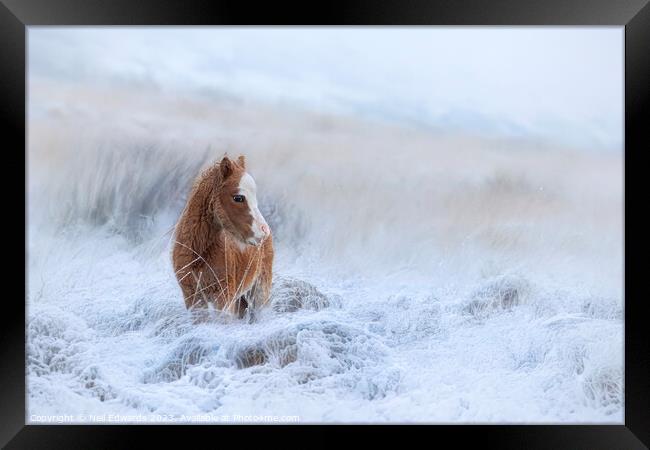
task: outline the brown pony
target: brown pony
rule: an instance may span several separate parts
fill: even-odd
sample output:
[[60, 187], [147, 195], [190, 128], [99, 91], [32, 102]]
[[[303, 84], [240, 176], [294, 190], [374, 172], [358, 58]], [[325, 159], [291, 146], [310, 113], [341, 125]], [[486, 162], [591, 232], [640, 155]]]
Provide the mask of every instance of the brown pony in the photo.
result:
[[273, 246], [270, 228], [258, 209], [255, 182], [245, 169], [245, 159], [241, 155], [235, 162], [226, 156], [199, 175], [195, 182], [184, 210], [176, 226], [175, 239], [172, 255], [174, 269], [188, 309], [199, 306], [205, 307], [212, 302], [217, 309], [234, 314], [241, 318], [266, 304], [269, 298], [272, 276]]

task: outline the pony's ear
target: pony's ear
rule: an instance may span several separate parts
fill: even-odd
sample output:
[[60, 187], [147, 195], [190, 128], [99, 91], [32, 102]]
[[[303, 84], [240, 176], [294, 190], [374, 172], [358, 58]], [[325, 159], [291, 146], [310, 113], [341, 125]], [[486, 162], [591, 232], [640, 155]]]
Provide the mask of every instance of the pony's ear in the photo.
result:
[[244, 155], [240, 155], [237, 160], [238, 165], [243, 169], [245, 169], [245, 157]]
[[219, 165], [220, 165], [220, 169], [222, 177], [222, 179], [226, 179], [231, 175], [233, 171], [232, 162], [227, 156], [224, 156]]

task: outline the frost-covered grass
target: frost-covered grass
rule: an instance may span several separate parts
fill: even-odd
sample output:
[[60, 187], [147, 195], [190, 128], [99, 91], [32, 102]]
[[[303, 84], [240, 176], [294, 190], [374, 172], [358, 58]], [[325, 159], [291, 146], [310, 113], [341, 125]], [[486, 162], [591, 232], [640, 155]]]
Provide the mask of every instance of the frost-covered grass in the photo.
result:
[[[398, 422], [621, 423], [623, 418], [622, 175], [620, 155], [580, 152], [519, 143], [434, 134], [424, 131], [215, 99], [176, 98], [144, 90], [31, 83], [29, 134], [29, 183], [27, 373], [29, 414], [296, 415], [304, 422]], [[193, 315], [186, 310], [170, 264], [170, 233], [194, 176], [204, 164], [225, 152], [244, 152], [259, 186], [261, 207], [275, 234], [276, 256], [272, 302], [251, 324], [211, 312]]]

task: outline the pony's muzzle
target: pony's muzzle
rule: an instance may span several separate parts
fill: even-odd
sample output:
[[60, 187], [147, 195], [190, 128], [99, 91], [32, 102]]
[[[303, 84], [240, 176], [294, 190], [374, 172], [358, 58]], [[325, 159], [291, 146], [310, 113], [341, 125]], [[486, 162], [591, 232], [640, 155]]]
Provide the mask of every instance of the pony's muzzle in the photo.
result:
[[270, 229], [268, 225], [265, 221], [255, 221], [253, 227], [253, 236], [249, 239], [248, 243], [252, 245], [258, 246], [262, 244], [270, 235]]

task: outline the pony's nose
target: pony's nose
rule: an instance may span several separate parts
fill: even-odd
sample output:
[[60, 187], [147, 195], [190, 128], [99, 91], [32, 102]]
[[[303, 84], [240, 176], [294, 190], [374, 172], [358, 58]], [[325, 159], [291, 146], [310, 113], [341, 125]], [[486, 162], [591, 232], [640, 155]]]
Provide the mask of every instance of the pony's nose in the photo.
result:
[[263, 235], [269, 235], [270, 230], [269, 229], [268, 225], [264, 224], [263, 223], [260, 227], [261, 231], [265, 234]]

